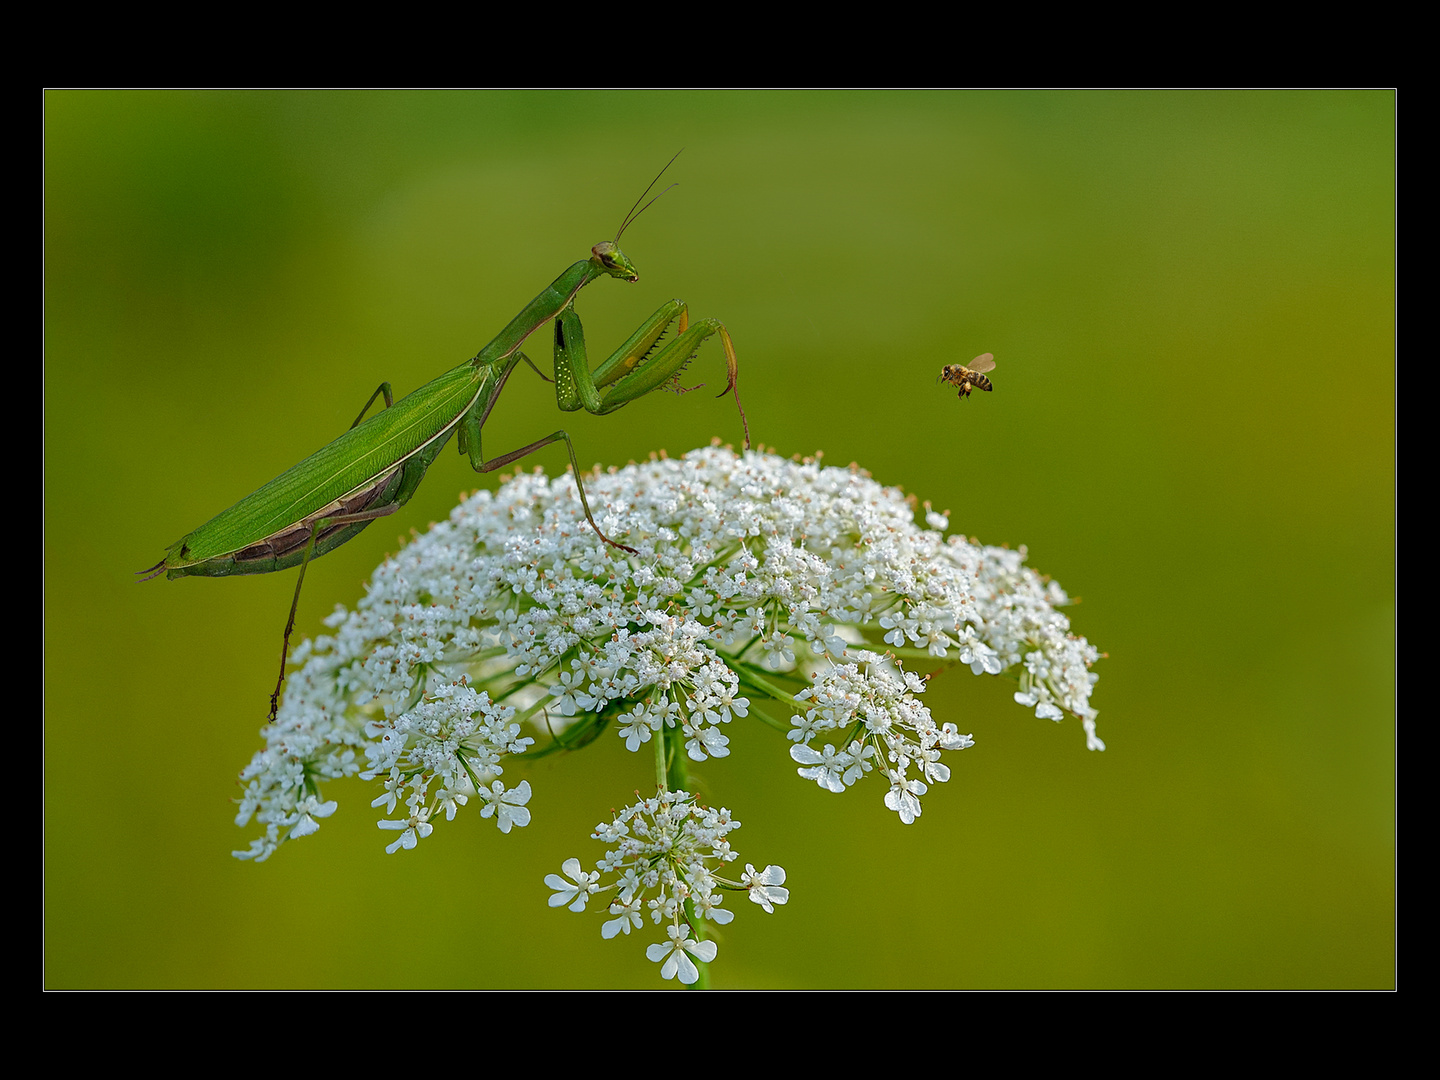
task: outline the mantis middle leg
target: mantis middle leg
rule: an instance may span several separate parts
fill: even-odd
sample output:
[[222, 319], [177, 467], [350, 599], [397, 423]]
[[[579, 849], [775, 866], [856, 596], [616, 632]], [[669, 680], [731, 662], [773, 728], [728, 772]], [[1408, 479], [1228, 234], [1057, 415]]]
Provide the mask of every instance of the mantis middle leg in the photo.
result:
[[[635, 549], [611, 540], [598, 526], [589, 507], [573, 443], [567, 432], [561, 430], [516, 450], [489, 460], [484, 460], [481, 437], [482, 429], [513, 368], [513, 364], [503, 371], [482, 407], [472, 408], [461, 420], [458, 431], [458, 442], [461, 453], [468, 456], [471, 466], [476, 472], [489, 473], [557, 441], [565, 442], [583, 511], [588, 523], [603, 542], [631, 554], [639, 554]], [[523, 361], [535, 368], [534, 364], [522, 353], [518, 353], [516, 362]]]

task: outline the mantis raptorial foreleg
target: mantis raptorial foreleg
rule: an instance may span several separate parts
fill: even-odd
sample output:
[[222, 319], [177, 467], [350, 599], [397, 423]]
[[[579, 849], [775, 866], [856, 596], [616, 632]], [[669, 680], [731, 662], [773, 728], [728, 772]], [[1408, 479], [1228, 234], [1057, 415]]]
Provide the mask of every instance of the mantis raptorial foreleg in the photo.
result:
[[[589, 367], [583, 327], [571, 304], [555, 317], [554, 366], [558, 407], [565, 412], [583, 409], [598, 416], [612, 412], [674, 379], [687, 366], [705, 340], [718, 333], [726, 356], [727, 384], [718, 397], [733, 391], [745, 431], [745, 446], [749, 447], [748, 422], [738, 396], [736, 355], [730, 336], [722, 321], [709, 317], [689, 326], [687, 305], [682, 300], [672, 300], [663, 305], [592, 373]], [[656, 351], [660, 338], [672, 322], [678, 321], [676, 338]]]

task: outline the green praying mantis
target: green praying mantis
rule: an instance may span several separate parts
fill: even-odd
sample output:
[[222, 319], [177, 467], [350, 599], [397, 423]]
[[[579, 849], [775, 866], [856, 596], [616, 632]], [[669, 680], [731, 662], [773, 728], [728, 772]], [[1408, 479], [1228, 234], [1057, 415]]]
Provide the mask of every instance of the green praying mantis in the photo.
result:
[[[635, 283], [640, 275], [618, 245], [621, 234], [656, 200], [640, 205], [664, 172], [664, 168], [624, 218], [614, 240], [596, 243], [588, 257], [568, 267], [473, 357], [396, 402], [388, 382], [380, 384], [346, 433], [171, 545], [160, 562], [142, 572], [142, 579], [257, 574], [301, 567], [282, 643], [279, 681], [271, 697], [269, 720], [276, 716], [301, 589], [309, 562], [353, 539], [373, 521], [397, 512], [415, 494], [429, 467], [452, 436], [458, 432], [458, 448], [476, 472], [489, 473], [559, 440], [566, 445], [581, 507], [590, 526], [607, 545], [634, 555], [637, 551], [606, 536], [597, 525], [588, 504], [573, 443], [564, 429], [508, 453], [486, 460], [481, 450], [481, 431], [513, 370], [523, 361], [545, 377], [521, 349], [527, 338], [549, 321], [554, 323], [554, 384], [559, 409], [605, 415], [667, 384], [678, 389], [678, 376], [709, 337], [718, 334], [725, 353], [728, 380], [720, 396], [734, 392], [749, 449], [748, 423], [738, 396], [736, 351], [725, 325], [713, 317], [689, 324], [687, 305], [679, 299], [666, 302], [592, 372], [589, 366], [583, 328], [573, 305], [580, 290], [603, 275]], [[365, 414], [382, 394], [387, 407], [366, 419]], [[661, 348], [660, 339], [673, 322], [678, 324], [675, 337]]]

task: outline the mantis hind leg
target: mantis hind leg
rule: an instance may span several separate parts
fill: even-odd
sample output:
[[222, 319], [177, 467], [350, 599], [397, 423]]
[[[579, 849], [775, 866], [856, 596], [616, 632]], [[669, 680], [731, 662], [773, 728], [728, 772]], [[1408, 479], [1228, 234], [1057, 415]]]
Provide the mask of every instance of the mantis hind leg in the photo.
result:
[[[316, 521], [311, 528], [311, 534], [300, 567], [292, 603], [283, 636], [279, 675], [276, 687], [271, 696], [268, 722], [274, 723], [278, 710], [278, 701], [285, 679], [289, 640], [295, 624], [301, 590], [308, 565], [313, 557], [318, 537], [322, 531], [338, 525], [346, 525], [372, 521], [396, 512], [401, 504], [397, 502], [380, 507], [347, 514], [339, 514]], [[381, 385], [388, 391], [388, 384]], [[377, 389], [376, 396], [381, 392]]]

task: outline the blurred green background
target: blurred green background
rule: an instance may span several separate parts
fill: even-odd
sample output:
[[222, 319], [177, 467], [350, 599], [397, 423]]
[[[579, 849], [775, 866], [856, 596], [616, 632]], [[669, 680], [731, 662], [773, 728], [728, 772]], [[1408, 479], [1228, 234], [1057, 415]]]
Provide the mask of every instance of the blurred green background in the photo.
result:
[[[683, 145], [670, 192], [625, 235], [640, 283], [597, 282], [578, 304], [594, 354], [674, 295], [732, 329], [753, 436], [787, 454], [819, 450], [951, 510], [953, 527], [991, 543], [1029, 544], [1032, 564], [1082, 598], [1073, 626], [1108, 652], [1094, 698], [1108, 753], [1087, 753], [1078, 722], [1041, 722], [1009, 700], [1014, 685], [953, 671], [932, 685], [928, 704], [977, 738], [910, 828], [885, 809], [874, 781], [837, 797], [797, 778], [781, 737], [732, 724], [733, 756], [699, 770], [707, 800], [734, 810], [741, 860], [787, 867], [793, 900], [771, 917], [743, 902], [712, 966], [716, 986], [1074, 987], [1391, 986], [1394, 978], [1395, 102], [1391, 93], [80, 93], [45, 96], [45, 982], [49, 987], [663, 986], [639, 940], [601, 941], [598, 917], [548, 909], [542, 878], [569, 856], [598, 857], [589, 829], [649, 782], [650, 762], [609, 736], [584, 752], [511, 770], [533, 782], [535, 824], [506, 836], [471, 812], [408, 853], [387, 857], [364, 783], [332, 785], [339, 813], [259, 867], [229, 857], [253, 835], [232, 825], [235, 775], [257, 748], [294, 575], [134, 584], [169, 543], [341, 432], [382, 377], [403, 394], [469, 356], [563, 268], [608, 236], [653, 174]], [[608, 418], [567, 417], [582, 462], [619, 463], [741, 436], [732, 404], [703, 393], [649, 397]], [[314, 566], [302, 601], [301, 630], [361, 594], [361, 582], [404, 532], [446, 515], [458, 491], [489, 484], [447, 449], [410, 506]], [[491, 454], [524, 444], [558, 427], [551, 388], [520, 371], [485, 429]], [[934, 380], [942, 364], [995, 352], [994, 392], [963, 403]], [[718, 391], [724, 370], [713, 344], [690, 371]], [[565, 467], [562, 448], [533, 459], [553, 474]]]

